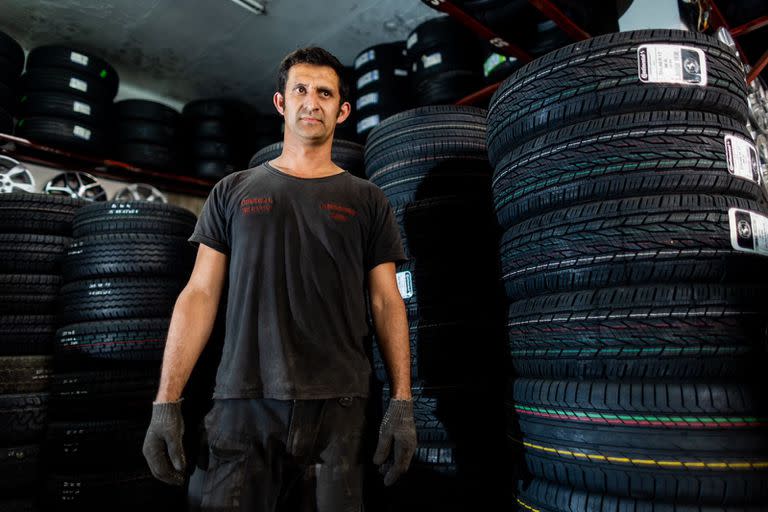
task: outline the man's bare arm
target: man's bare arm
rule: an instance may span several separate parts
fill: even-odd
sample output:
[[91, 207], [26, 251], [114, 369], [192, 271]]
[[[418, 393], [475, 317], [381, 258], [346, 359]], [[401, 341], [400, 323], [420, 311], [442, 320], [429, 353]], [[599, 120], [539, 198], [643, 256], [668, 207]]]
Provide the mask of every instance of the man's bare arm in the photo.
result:
[[371, 303], [371, 308], [379, 346], [390, 377], [391, 393], [391, 399], [411, 399], [411, 374], [410, 351], [408, 323], [405, 306], [397, 286], [395, 264], [390, 262], [378, 265], [369, 272], [369, 284]]
[[188, 283], [178, 297], [174, 308], [164, 352], [161, 376], [156, 402], [171, 402], [179, 399], [195, 365], [208, 340], [214, 324], [227, 270], [228, 256], [200, 243], [195, 264]]

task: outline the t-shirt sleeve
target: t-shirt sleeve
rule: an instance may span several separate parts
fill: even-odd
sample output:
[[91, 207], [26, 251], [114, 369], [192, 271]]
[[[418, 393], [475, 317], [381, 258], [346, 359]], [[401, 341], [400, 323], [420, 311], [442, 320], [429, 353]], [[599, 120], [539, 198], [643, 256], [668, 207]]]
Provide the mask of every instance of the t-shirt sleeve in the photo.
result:
[[192, 235], [188, 240], [195, 245], [201, 243], [218, 251], [225, 254], [229, 254], [230, 250], [230, 242], [228, 234], [228, 219], [224, 181], [223, 180], [215, 185], [205, 202]]
[[372, 220], [366, 253], [365, 269], [369, 271], [381, 263], [390, 262], [400, 263], [406, 261], [400, 234], [400, 230], [395, 218], [391, 205], [380, 189], [376, 188], [372, 198], [373, 206]]

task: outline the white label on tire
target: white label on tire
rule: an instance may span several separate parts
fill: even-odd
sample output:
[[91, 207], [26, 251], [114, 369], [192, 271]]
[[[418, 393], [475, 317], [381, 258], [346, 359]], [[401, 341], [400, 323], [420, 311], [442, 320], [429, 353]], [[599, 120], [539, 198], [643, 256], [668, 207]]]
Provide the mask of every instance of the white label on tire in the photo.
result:
[[730, 228], [731, 240], [733, 248], [738, 251], [768, 255], [768, 217], [750, 211], [732, 208], [729, 211]]
[[725, 135], [725, 144], [727, 164], [729, 173], [741, 178], [753, 181], [759, 184], [760, 180], [759, 163], [756, 147], [749, 141], [743, 138], [731, 135]]
[[397, 280], [397, 284], [400, 294], [403, 299], [410, 299], [413, 295], [413, 289], [412, 276], [410, 271], [405, 271], [401, 272], [397, 272], [396, 275]]
[[492, 53], [485, 61], [483, 67], [485, 77], [488, 77], [493, 70], [501, 64], [507, 60], [506, 56], [496, 53]]
[[71, 61], [81, 65], [86, 66], [88, 65], [89, 60], [88, 56], [75, 52], [71, 52], [70, 59]]
[[354, 69], [356, 70], [358, 69], [367, 63], [373, 60], [376, 58], [375, 54], [375, 50], [371, 49], [357, 57], [354, 63]]
[[90, 140], [91, 135], [91, 131], [90, 130], [80, 126], [76, 125], [75, 125], [73, 130], [73, 134], [76, 136], [86, 140]]
[[409, 49], [418, 42], [418, 37], [417, 33], [413, 32], [407, 40], [406, 45], [406, 49]]
[[87, 82], [84, 81], [73, 77], [73, 78], [70, 79], [69, 83], [69, 87], [75, 89], [79, 90], [83, 92], [87, 92], [88, 86]]
[[90, 105], [78, 101], [74, 101], [73, 106], [73, 111], [79, 113], [89, 116], [91, 115], [91, 109]]
[[376, 69], [366, 73], [359, 78], [357, 82], [357, 89], [359, 90], [371, 83], [375, 81], [379, 80], [379, 71]]
[[422, 55], [421, 59], [424, 70], [425, 69], [442, 63], [442, 56], [440, 52], [429, 55]]
[[358, 110], [368, 105], [373, 104], [377, 104], [379, 99], [379, 94], [376, 92], [372, 92], [359, 97], [356, 103], [356, 107]]
[[662, 83], [685, 84], [707, 86], [707, 70], [705, 53], [701, 50], [696, 48], [677, 45], [659, 44], [649, 44], [638, 47], [638, 69], [639, 79], [645, 83]]
[[395, 70], [394, 68], [394, 76], [408, 76], [408, 72], [407, 69], [400, 69], [396, 68]]
[[375, 126], [380, 123], [380, 119], [379, 115], [374, 115], [365, 118], [358, 122], [357, 127], [357, 133], [360, 134], [366, 130]]

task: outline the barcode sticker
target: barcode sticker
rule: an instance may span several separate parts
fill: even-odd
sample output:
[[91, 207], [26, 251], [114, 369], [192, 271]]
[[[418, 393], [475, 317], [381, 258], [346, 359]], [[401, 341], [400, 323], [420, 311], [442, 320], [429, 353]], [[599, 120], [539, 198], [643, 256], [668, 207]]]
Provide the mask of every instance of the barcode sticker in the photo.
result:
[[418, 42], [418, 34], [415, 32], [410, 35], [410, 36], [407, 40], [406, 44], [406, 48], [409, 49]]
[[735, 208], [730, 208], [729, 213], [730, 227], [732, 247], [738, 251], [768, 255], [768, 218], [763, 215], [748, 211]]
[[356, 109], [359, 110], [368, 105], [377, 104], [379, 99], [379, 94], [376, 92], [372, 92], [359, 97], [356, 103]]
[[90, 130], [80, 126], [76, 125], [75, 125], [73, 130], [73, 134], [78, 137], [86, 140], [90, 140], [91, 136], [91, 132]]
[[89, 116], [91, 115], [91, 109], [90, 105], [78, 101], [74, 101], [73, 106], [73, 111]]
[[366, 52], [365, 52], [358, 56], [354, 63], [354, 69], [356, 70], [358, 69], [370, 61], [375, 60], [376, 56], [375, 54], [375, 50], [372, 49]]
[[507, 60], [506, 56], [497, 53], [493, 53], [488, 57], [484, 63], [483, 67], [484, 71], [484, 76], [488, 77], [494, 69]]
[[374, 115], [365, 118], [358, 122], [357, 127], [357, 133], [360, 134], [368, 129], [372, 128], [380, 123], [380, 119], [379, 115]]
[[707, 86], [707, 69], [705, 53], [700, 49], [678, 45], [658, 44], [641, 45], [638, 49], [638, 69], [639, 79], [645, 83], [661, 83], [688, 84], [702, 86]]
[[750, 180], [759, 183], [760, 181], [759, 162], [756, 147], [749, 141], [740, 137], [726, 134], [725, 139], [726, 158], [729, 173], [741, 178]]
[[84, 66], [88, 66], [89, 60], [88, 56], [75, 52], [71, 52], [70, 59], [71, 61]]
[[442, 63], [442, 57], [441, 53], [435, 53], [428, 55], [422, 55], [421, 59], [424, 70], [425, 69]]
[[359, 78], [357, 82], [357, 89], [359, 90], [371, 83], [379, 79], [379, 71], [376, 69], [366, 73]]
[[396, 273], [397, 284], [400, 294], [403, 299], [410, 299], [413, 295], [413, 287], [412, 276], [410, 271], [403, 271]]
[[87, 92], [88, 88], [88, 84], [85, 81], [72, 77], [69, 82], [69, 87], [83, 92]]

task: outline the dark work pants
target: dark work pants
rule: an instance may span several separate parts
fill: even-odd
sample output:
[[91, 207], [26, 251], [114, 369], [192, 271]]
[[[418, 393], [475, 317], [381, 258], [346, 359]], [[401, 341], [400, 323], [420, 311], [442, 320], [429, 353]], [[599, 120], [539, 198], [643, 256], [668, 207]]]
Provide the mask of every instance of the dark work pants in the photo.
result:
[[367, 399], [350, 397], [323, 400], [217, 399], [204, 421], [208, 444], [208, 449], [199, 465], [205, 471], [199, 479], [201, 488], [200, 511], [239, 511], [260, 512], [289, 511], [312, 512], [359, 512], [362, 507], [362, 480], [363, 476], [362, 443]]

